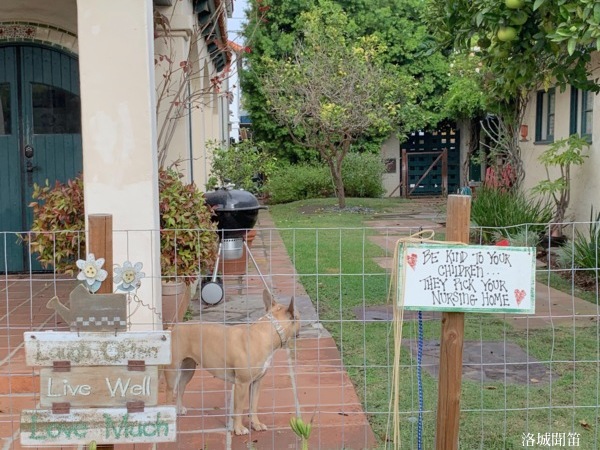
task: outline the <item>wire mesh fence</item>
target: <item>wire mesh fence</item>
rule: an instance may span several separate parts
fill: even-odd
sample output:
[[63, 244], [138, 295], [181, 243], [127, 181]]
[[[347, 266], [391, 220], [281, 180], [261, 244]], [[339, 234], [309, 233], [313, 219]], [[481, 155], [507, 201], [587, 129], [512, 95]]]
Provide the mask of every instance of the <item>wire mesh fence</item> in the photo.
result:
[[[261, 213], [261, 222], [251, 245], [244, 250], [236, 266], [224, 264], [217, 273], [225, 297], [212, 305], [202, 300], [202, 286], [215, 275], [209, 270], [191, 290], [190, 302], [184, 293], [163, 298], [163, 305], [175, 311], [181, 323], [200, 322], [245, 326], [267, 320], [262, 290], [272, 290], [276, 300], [287, 307], [292, 297], [301, 325], [298, 336], [286, 343], [270, 321], [268, 347], [274, 353], [262, 380], [256, 415], [267, 431], [255, 430], [249, 424], [247, 405], [241, 415], [249, 434], [237, 436], [234, 431], [234, 395], [231, 383], [198, 368], [181, 401], [188, 413], [177, 418], [177, 442], [133, 445], [137, 448], [302, 448], [302, 442], [290, 425], [290, 418], [299, 417], [313, 425], [308, 448], [392, 448], [387, 435], [392, 419], [390, 412], [394, 352], [400, 351], [399, 397], [402, 447], [418, 449], [434, 448], [439, 365], [440, 313], [405, 311], [402, 340], [393, 339], [394, 304], [388, 299], [395, 241], [424, 228], [434, 228], [443, 239], [444, 225], [420, 218], [383, 220], [362, 228], [274, 228], [267, 213]], [[560, 248], [548, 240], [530, 241], [527, 226], [523, 241], [509, 243], [537, 247], [536, 311], [535, 315], [466, 313], [460, 427], [460, 449], [555, 448], [599, 448], [598, 425], [600, 398], [600, 331], [598, 304], [598, 223], [569, 224], [563, 228], [567, 239]], [[77, 276], [33, 271], [17, 274], [4, 271], [0, 282], [2, 354], [0, 368], [0, 430], [3, 448], [20, 448], [20, 411], [39, 407], [45, 387], [39, 384], [39, 370], [26, 365], [23, 348], [23, 332], [68, 329], [67, 324], [45, 304], [55, 295], [66, 301]], [[214, 342], [208, 352], [225, 355], [258, 345], [256, 338], [243, 341]], [[511, 235], [505, 230], [472, 230], [472, 243], [482, 244]], [[3, 261], [7, 268], [13, 234], [3, 233]], [[158, 402], [166, 405], [165, 384], [161, 377]], [[33, 260], [36, 256], [26, 250], [25, 257]]]

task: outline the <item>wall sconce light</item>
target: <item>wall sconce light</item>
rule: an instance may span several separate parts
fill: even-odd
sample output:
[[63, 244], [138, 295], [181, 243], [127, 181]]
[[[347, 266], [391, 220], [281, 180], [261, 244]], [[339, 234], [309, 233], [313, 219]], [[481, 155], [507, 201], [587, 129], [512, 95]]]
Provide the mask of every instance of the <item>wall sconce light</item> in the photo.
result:
[[526, 142], [528, 141], [527, 137], [528, 135], [528, 125], [521, 125], [520, 128], [521, 142]]

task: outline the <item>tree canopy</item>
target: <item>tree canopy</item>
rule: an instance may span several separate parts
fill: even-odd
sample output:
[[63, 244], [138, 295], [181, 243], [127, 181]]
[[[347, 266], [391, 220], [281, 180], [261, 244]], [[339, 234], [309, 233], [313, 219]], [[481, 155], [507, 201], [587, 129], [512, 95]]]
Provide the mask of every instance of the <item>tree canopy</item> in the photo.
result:
[[264, 58], [269, 67], [260, 79], [268, 110], [273, 113], [276, 120], [287, 129], [295, 142], [304, 148], [317, 150], [321, 158], [329, 166], [341, 209], [345, 206], [344, 188], [341, 174], [342, 164], [352, 145], [365, 135], [388, 135], [399, 125], [404, 132], [414, 127], [414, 80], [409, 76], [390, 72], [381, 59], [386, 46], [374, 35], [353, 40], [348, 37], [349, 19], [338, 4], [323, 0], [319, 5], [302, 14], [297, 21], [302, 24], [303, 39], [296, 41], [295, 50], [291, 56], [285, 59]]
[[520, 95], [526, 95], [534, 89], [547, 88], [555, 83], [562, 87], [569, 83], [581, 88], [598, 90], [597, 83], [588, 81], [591, 76], [589, 65], [592, 52], [600, 48], [600, 4], [594, 0], [553, 1], [542, 0], [429, 0], [430, 21], [435, 25], [443, 41], [464, 52], [476, 51], [487, 71], [485, 86], [498, 102], [510, 102]]
[[[401, 79], [407, 80], [414, 92], [414, 108], [411, 117], [415, 130], [436, 124], [449, 115], [443, 98], [449, 85], [449, 64], [447, 56], [442, 52], [423, 17], [425, 0], [332, 0], [348, 17], [342, 32], [348, 41], [357, 41], [362, 38], [376, 40], [380, 43], [379, 62], [395, 73]], [[309, 158], [311, 153], [293, 143], [277, 123], [266, 107], [264, 94], [261, 89], [261, 77], [267, 72], [272, 61], [285, 59], [293, 54], [296, 43], [303, 40], [306, 35], [305, 24], [301, 18], [303, 13], [314, 7], [322, 8], [323, 4], [317, 0], [259, 0], [252, 4], [248, 17], [245, 38], [252, 51], [246, 57], [247, 68], [242, 75], [242, 87], [244, 94], [244, 106], [249, 112], [252, 120], [255, 139], [265, 141], [268, 149], [281, 157], [293, 160]], [[373, 129], [352, 145], [356, 148], [378, 150], [382, 141], [388, 137]]]

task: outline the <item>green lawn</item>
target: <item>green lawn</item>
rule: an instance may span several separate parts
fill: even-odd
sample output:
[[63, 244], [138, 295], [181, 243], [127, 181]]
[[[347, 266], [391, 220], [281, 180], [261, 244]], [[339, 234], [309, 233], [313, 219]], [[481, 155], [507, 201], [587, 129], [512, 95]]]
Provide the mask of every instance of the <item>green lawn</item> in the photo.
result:
[[[356, 319], [354, 308], [386, 304], [390, 279], [388, 274], [372, 258], [390, 255], [369, 240], [377, 231], [363, 227], [363, 221], [372, 219], [374, 213], [393, 212], [407, 204], [397, 199], [348, 199], [348, 206], [360, 206], [374, 210], [366, 214], [335, 212], [321, 209], [336, 205], [334, 199], [321, 199], [271, 206], [270, 211], [294, 262], [301, 281], [314, 303], [321, 320], [337, 342], [344, 363], [383, 448], [389, 414], [391, 367], [394, 345], [390, 322], [382, 321], [365, 323]], [[492, 382], [462, 381], [460, 449], [500, 449], [523, 448], [522, 437], [525, 432], [532, 433], [537, 441], [538, 434], [580, 432], [580, 448], [597, 449], [598, 407], [600, 400], [600, 331], [597, 326], [523, 331], [514, 330], [498, 316], [481, 314], [468, 314], [465, 327], [465, 341], [491, 340], [516, 343], [531, 356], [543, 362], [553, 373], [553, 383], [541, 382], [531, 377], [528, 384], [504, 384], [503, 380]], [[417, 432], [418, 398], [416, 360], [404, 346], [401, 355], [400, 409], [402, 413], [402, 444], [404, 448], [417, 448]], [[424, 425], [423, 449], [434, 448], [437, 381], [423, 370]], [[440, 340], [440, 320], [426, 320], [423, 324], [424, 339]], [[402, 340], [417, 339], [417, 321], [405, 321]]]

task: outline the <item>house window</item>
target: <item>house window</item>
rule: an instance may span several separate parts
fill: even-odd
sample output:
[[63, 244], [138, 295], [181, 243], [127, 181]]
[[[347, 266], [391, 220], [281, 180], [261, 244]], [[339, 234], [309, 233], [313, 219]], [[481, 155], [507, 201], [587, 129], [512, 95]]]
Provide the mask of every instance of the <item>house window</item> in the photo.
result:
[[38, 83], [32, 83], [31, 87], [33, 118], [33, 128], [35, 134], [74, 134], [81, 133], [80, 97], [76, 95], [60, 88]]
[[593, 110], [594, 94], [590, 91], [585, 91], [571, 87], [570, 123], [570, 134], [578, 134], [591, 140], [593, 128]]
[[553, 142], [554, 138], [555, 120], [555, 89], [552, 88], [547, 91], [538, 91], [537, 95], [536, 110], [536, 127], [535, 138], [536, 142]]

